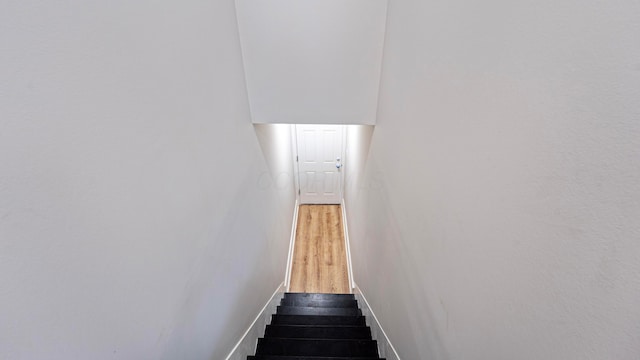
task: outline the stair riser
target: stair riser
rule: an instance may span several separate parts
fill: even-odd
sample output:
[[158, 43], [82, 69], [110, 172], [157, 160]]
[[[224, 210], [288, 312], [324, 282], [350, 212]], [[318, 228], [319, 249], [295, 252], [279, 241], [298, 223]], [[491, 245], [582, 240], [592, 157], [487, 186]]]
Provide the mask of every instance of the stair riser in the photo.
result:
[[359, 357], [355, 358], [351, 357], [352, 358], [338, 357], [327, 357], [305, 356], [289, 356], [267, 355], [263, 355], [259, 356], [248, 356], [247, 360], [353, 360], [386, 360], [385, 358], [371, 357]]
[[265, 337], [280, 338], [296, 338], [319, 339], [371, 339], [370, 328], [362, 326], [358, 327], [352, 326], [353, 327], [317, 326], [294, 326], [268, 325], [265, 332]]
[[336, 300], [355, 300], [355, 296], [352, 294], [330, 294], [308, 293], [284, 293], [284, 299], [300, 299], [323, 300], [327, 300], [331, 301]]
[[358, 316], [362, 315], [360, 309], [356, 308], [335, 308], [313, 307], [302, 307], [282, 306], [278, 306], [277, 311], [277, 315], [310, 315], [333, 316]]
[[349, 325], [362, 326], [366, 325], [364, 316], [315, 316], [293, 315], [272, 315], [271, 324], [292, 325]]
[[313, 356], [374, 357], [378, 356], [376, 341], [370, 340], [322, 340], [300, 339], [283, 339], [279, 338], [275, 339], [263, 338], [259, 338], [256, 355], [275, 355], [298, 356]]
[[337, 308], [335, 307], [352, 308], [359, 308], [356, 300], [347, 299], [343, 300], [316, 300], [304, 298], [292, 298], [290, 299], [283, 299], [280, 305], [287, 306], [315, 307], [330, 307]]

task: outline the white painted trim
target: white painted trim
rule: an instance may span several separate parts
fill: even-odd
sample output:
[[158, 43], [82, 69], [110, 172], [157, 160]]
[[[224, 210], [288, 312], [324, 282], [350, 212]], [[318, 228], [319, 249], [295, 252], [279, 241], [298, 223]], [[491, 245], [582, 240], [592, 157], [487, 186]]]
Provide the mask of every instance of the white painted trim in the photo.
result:
[[353, 293], [353, 289], [355, 288], [355, 282], [353, 276], [351, 256], [349, 235], [348, 228], [346, 212], [346, 208], [344, 199], [343, 197], [341, 203], [343, 230], [344, 235], [346, 252], [348, 269], [348, 276], [351, 293]]
[[297, 125], [291, 124], [291, 132], [292, 156], [293, 167], [295, 194], [297, 202], [300, 203], [300, 191], [299, 170], [299, 166], [297, 134]]
[[347, 125], [341, 125], [341, 134], [342, 136], [341, 143], [342, 141], [340, 154], [341, 160], [341, 168], [339, 169], [340, 177], [339, 175], [340, 181], [340, 197], [344, 203], [345, 183], [345, 178], [344, 167], [347, 160], [346, 157], [347, 135]]
[[400, 360], [400, 358], [377, 318], [366, 299], [360, 288], [356, 284], [354, 287], [354, 293], [356, 298], [365, 317], [367, 325], [371, 328], [372, 338], [377, 341], [379, 353], [379, 356], [388, 360]]
[[276, 313], [277, 308], [284, 293], [285, 287], [283, 282], [278, 287], [241, 338], [226, 358], [226, 360], [246, 360], [247, 356], [255, 354], [258, 338], [263, 337], [266, 326], [270, 323], [271, 315]]
[[284, 282], [287, 292], [290, 289], [291, 273], [294, 256], [295, 241], [297, 229], [298, 215], [299, 207], [298, 200], [296, 200], [294, 209], [292, 225], [287, 263], [287, 266], [285, 276], [285, 282]]

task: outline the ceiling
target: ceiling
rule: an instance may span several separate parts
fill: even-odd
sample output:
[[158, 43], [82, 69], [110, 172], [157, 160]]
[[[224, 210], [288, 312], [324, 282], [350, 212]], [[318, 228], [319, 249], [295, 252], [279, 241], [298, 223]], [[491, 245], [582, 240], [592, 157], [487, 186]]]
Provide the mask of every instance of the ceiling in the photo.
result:
[[385, 30], [387, 0], [236, 0], [237, 14], [247, 86], [253, 123], [261, 123], [375, 124]]

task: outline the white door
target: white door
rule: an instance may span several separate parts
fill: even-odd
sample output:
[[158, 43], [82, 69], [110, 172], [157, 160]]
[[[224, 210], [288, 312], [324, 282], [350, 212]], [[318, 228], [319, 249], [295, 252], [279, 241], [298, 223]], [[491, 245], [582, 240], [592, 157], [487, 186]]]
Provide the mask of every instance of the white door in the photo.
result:
[[296, 125], [298, 165], [300, 204], [340, 204], [342, 197], [342, 170], [343, 148], [343, 125]]

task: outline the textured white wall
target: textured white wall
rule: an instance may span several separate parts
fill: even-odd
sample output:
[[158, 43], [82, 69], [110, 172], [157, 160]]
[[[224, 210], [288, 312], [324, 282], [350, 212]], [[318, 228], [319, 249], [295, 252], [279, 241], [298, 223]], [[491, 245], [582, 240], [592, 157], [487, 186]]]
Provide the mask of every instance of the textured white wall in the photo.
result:
[[390, 0], [378, 119], [365, 172], [355, 190], [347, 186], [347, 207], [355, 277], [402, 359], [498, 360], [503, 359], [637, 359], [640, 352], [640, 47], [640, 4], [636, 1], [450, 1]]
[[251, 124], [233, 0], [186, 3], [116, 1], [72, 2], [30, 1], [5, 3], [0, 14], [0, 320], [0, 359], [220, 359], [225, 357], [284, 276], [294, 197], [291, 179], [279, 178], [281, 186], [271, 186], [268, 180], [271, 173], [281, 173], [271, 156], [263, 157], [259, 147], [277, 146], [275, 132], [263, 133], [259, 142]]
[[385, 26], [386, 0], [236, 0], [238, 8], [238, 17], [252, 118], [255, 123], [342, 124], [371, 124], [375, 122]]

